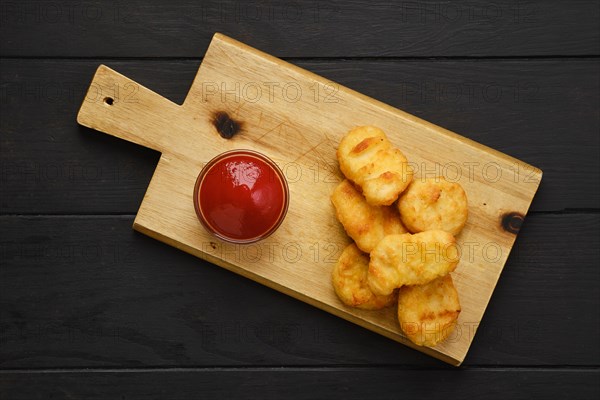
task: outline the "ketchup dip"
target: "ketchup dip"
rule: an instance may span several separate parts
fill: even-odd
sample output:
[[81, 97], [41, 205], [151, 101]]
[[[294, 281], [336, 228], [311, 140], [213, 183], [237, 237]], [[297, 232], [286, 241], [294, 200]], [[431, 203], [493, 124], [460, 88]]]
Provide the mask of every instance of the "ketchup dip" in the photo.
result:
[[196, 213], [203, 226], [215, 236], [225, 241], [239, 244], [256, 242], [267, 237], [277, 229], [284, 219], [288, 209], [289, 197], [288, 185], [282, 172], [272, 160], [257, 152], [249, 150], [233, 150], [218, 155], [206, 164], [198, 176], [194, 190], [194, 204]]

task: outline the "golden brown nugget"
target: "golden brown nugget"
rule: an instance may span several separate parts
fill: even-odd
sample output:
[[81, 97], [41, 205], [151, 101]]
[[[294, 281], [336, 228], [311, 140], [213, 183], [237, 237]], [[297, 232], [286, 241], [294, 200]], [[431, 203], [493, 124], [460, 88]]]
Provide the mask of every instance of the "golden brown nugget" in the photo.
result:
[[367, 254], [361, 252], [355, 244], [351, 244], [345, 248], [333, 270], [332, 275], [333, 286], [337, 295], [344, 304], [362, 309], [373, 310], [380, 309], [394, 304], [396, 297], [396, 293], [386, 296], [380, 296], [376, 295], [371, 291], [367, 282], [367, 274], [369, 262], [369, 258]]
[[442, 177], [423, 179], [414, 179], [399, 199], [398, 206], [402, 220], [407, 229], [414, 233], [437, 229], [446, 231], [454, 235], [458, 235], [465, 225], [468, 217], [468, 209], [466, 193], [458, 183], [449, 182]]
[[380, 295], [390, 295], [394, 289], [407, 285], [416, 285], [425, 284], [439, 277], [447, 274], [455, 269], [459, 260], [459, 254], [455, 239], [450, 233], [440, 230], [434, 230], [413, 234], [399, 234], [386, 236], [378, 243], [371, 253], [368, 274], [368, 282], [373, 293]]
[[458, 294], [450, 274], [438, 278], [425, 285], [405, 286], [398, 290], [398, 319], [402, 330], [411, 341], [420, 346], [434, 346], [446, 339], [454, 329], [461, 309]]
[[365, 199], [356, 189], [350, 181], [344, 180], [335, 188], [331, 196], [331, 200], [336, 210], [336, 214], [338, 219], [343, 226], [346, 232], [356, 243], [359, 249], [369, 254], [377, 243], [387, 235], [392, 234], [399, 234], [408, 232], [401, 223], [400, 216], [396, 208], [392, 206], [373, 206], [368, 204]]
[[372, 205], [391, 205], [412, 181], [412, 169], [408, 164], [407, 159], [399, 149], [393, 148], [382, 129], [370, 126], [363, 126], [352, 129], [342, 138], [337, 151], [337, 156], [341, 170], [346, 177], [359, 186], [368, 203]]

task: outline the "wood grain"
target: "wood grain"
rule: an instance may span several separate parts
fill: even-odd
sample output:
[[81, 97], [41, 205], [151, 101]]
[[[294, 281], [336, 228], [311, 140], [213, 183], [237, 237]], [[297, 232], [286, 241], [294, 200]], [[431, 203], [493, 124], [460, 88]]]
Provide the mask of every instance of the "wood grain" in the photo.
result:
[[[220, 34], [216, 33], [183, 105], [179, 106], [105, 66], [98, 68], [77, 116], [80, 124], [159, 151], [162, 155], [134, 222], [134, 229], [202, 258], [405, 344], [413, 346], [400, 331], [392, 309], [366, 313], [343, 306], [333, 292], [330, 282], [323, 280], [348, 240], [333, 216], [331, 205], [322, 207], [340, 177], [334, 163], [336, 146], [344, 133], [365, 121], [386, 130], [391, 141], [409, 155], [418, 176], [439, 175], [447, 175], [444, 168], [451, 166], [452, 179], [459, 180], [470, 197], [470, 221], [458, 239], [463, 253], [461, 270], [454, 273], [463, 308], [458, 324], [479, 323], [517, 233], [507, 228], [509, 215], [520, 226], [541, 180], [541, 171], [518, 160], [424, 121], [261, 52]], [[196, 176], [204, 163], [220, 153], [234, 148], [246, 148], [263, 152], [279, 163], [290, 184], [290, 205], [285, 222], [267, 241], [254, 245], [250, 256], [231, 255], [237, 246], [220, 243], [199, 228], [191, 197]], [[461, 364], [474, 335], [459, 335], [433, 348], [415, 346], [420, 350], [453, 364]], [[212, 122], [218, 113], [227, 113], [244, 127], [241, 133], [228, 140], [217, 136]], [[483, 173], [471, 172], [465, 176], [460, 170], [465, 166], [481, 166]], [[262, 96], [263, 86], [269, 86], [268, 96]], [[306, 177], [308, 170], [317, 170], [313, 177]], [[261, 255], [268, 252], [269, 266]], [[305, 98], [312, 88], [314, 98]], [[494, 247], [491, 262], [488, 249]], [[295, 170], [288, 176], [289, 167]]]
[[[0, 216], [0, 368], [24, 368], [0, 375], [0, 398], [157, 398], [157, 393], [170, 393], [180, 398], [222, 398], [225, 393], [240, 398], [368, 397], [585, 398], [598, 398], [598, 258], [599, 150], [598, 19], [600, 11], [596, 1], [499, 1], [478, 3], [476, 8], [510, 10], [495, 20], [465, 13], [454, 20], [435, 20], [435, 6], [468, 7], [475, 2], [454, 2], [322, 1], [324, 20], [277, 18], [236, 18], [235, 7], [273, 6], [277, 12], [287, 5], [313, 9], [316, 2], [174, 0], [167, 3], [156, 0], [51, 2], [27, 0], [2, 2], [0, 9], [0, 214], [30, 214], [38, 217]], [[552, 211], [550, 215], [529, 215], [505, 268], [462, 371], [440, 371], [440, 362], [354, 325], [132, 231], [133, 217], [117, 215], [136, 212], [159, 157], [157, 152], [81, 128], [73, 122], [96, 65], [103, 62], [181, 105], [212, 35], [217, 29], [278, 56], [292, 57], [295, 64], [544, 169], [544, 181], [529, 211]], [[483, 100], [482, 89], [497, 83], [503, 89], [500, 100]], [[446, 96], [455, 87], [474, 87], [476, 95]], [[423, 16], [400, 7], [404, 6], [423, 6]], [[223, 19], [219, 7], [234, 7]], [[336, 368], [340, 365], [365, 365], [358, 369]], [[310, 390], [289, 390], [300, 385]], [[438, 85], [442, 94], [430, 91]]]
[[[600, 203], [600, 186], [589, 184], [596, 179], [600, 163], [600, 136], [596, 134], [600, 129], [600, 80], [597, 73], [599, 62], [595, 59], [522, 60], [417, 60], [413, 61], [301, 60], [294, 63], [349, 87], [537, 166], [545, 171], [544, 180], [530, 209], [534, 211], [560, 211], [568, 208], [595, 209]], [[3, 60], [0, 72], [0, 114], [12, 117], [0, 119], [3, 141], [0, 180], [3, 195], [0, 199], [0, 212], [6, 214], [73, 214], [136, 213], [159, 158], [158, 153], [90, 131], [73, 122], [99, 60]], [[108, 61], [110, 66], [181, 105], [197, 70], [200, 61], [145, 60]], [[555, 109], [560, 102], [560, 112], [547, 112]]]
[[597, 55], [600, 33], [597, 24], [600, 12], [595, 1], [499, 0], [481, 3], [467, 0], [458, 0], [450, 3], [438, 0], [410, 1], [380, 0], [366, 4], [359, 0], [328, 0], [324, 1], [298, 0], [291, 3], [284, 0], [257, 1], [227, 0], [176, 0], [166, 3], [159, 0], [138, 0], [103, 2], [84, 0], [73, 3], [49, 3], [39, 0], [26, 0], [6, 3], [2, 10], [1, 39], [1, 55], [6, 56], [99, 57], [196, 57], [204, 53], [215, 31], [222, 32], [280, 57], [485, 56]]
[[[0, 271], [0, 368], [36, 369], [40, 368], [113, 367], [124, 368], [181, 366], [223, 367], [228, 366], [377, 365], [440, 368], [439, 361], [244, 278], [231, 273], [131, 230], [133, 217], [102, 216], [38, 217], [0, 216], [0, 231], [5, 232], [0, 243], [1, 266]], [[600, 325], [597, 269], [600, 214], [538, 215], [529, 215], [507, 263], [465, 363], [469, 366], [549, 366], [554, 365], [595, 366], [600, 356], [597, 340]]]
[[[134, 229], [175, 247], [261, 283], [457, 366], [464, 360], [474, 335], [459, 333], [434, 348], [414, 346], [400, 331], [393, 309], [368, 312], [343, 306], [333, 291], [329, 276], [331, 266], [349, 241], [334, 216], [328, 197], [341, 176], [334, 161], [337, 145], [345, 132], [358, 125], [375, 125], [386, 131], [391, 142], [408, 154], [416, 175], [422, 177], [443, 175], [462, 184], [469, 197], [469, 222], [457, 239], [462, 253], [460, 267], [453, 275], [463, 308], [457, 324], [464, 330], [480, 322], [520, 226], [541, 181], [542, 171], [523, 162], [379, 102], [222, 35], [216, 33], [186, 99], [180, 106], [103, 65], [98, 68], [76, 119], [80, 124], [161, 152], [161, 156], [134, 222]], [[192, 194], [196, 177], [204, 164], [221, 152], [241, 148], [262, 152], [278, 163], [286, 176], [290, 187], [290, 203], [286, 219], [278, 230], [267, 240], [251, 246], [232, 245], [220, 242], [200, 227], [193, 207]], [[230, 140], [219, 137], [212, 122], [218, 113], [226, 113], [244, 128]]]
[[[63, 398], [67, 393], [69, 397], [92, 399], [123, 398], [132, 399], [159, 399], [166, 393], [176, 393], [178, 399], [197, 399], [199, 394], [204, 398], [268, 399], [293, 398], [299, 399], [334, 398], [343, 393], [345, 399], [362, 399], [366, 398], [397, 399], [399, 393], [411, 393], [417, 398], [440, 399], [484, 396], [488, 399], [539, 399], [555, 398], [590, 399], [598, 397], [600, 390], [598, 383], [599, 372], [595, 370], [584, 370], [580, 371], [563, 368], [551, 370], [508, 370], [504, 369], [462, 370], [434, 370], [425, 372], [412, 370], [368, 368], [322, 369], [317, 368], [293, 369], [267, 368], [263, 369], [223, 369], [189, 370], [183, 369], [146, 371], [49, 371], [28, 373], [10, 372], [0, 373], [0, 394], [5, 398], [30, 400], [50, 398]], [[310, 390], [296, 390], [300, 387], [310, 387]]]

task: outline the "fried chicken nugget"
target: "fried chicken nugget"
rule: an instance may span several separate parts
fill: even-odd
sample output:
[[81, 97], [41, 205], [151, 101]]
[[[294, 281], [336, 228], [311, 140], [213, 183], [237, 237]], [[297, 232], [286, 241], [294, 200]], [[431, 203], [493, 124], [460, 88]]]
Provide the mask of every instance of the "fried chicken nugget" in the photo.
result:
[[434, 230], [413, 234], [399, 234], [386, 236], [378, 243], [371, 253], [368, 274], [368, 282], [373, 293], [380, 295], [390, 295], [394, 289], [407, 285], [416, 285], [425, 284], [436, 278], [447, 274], [455, 269], [459, 260], [459, 254], [455, 239], [450, 233], [440, 230]]
[[398, 318], [401, 329], [412, 342], [420, 346], [434, 346], [446, 339], [454, 329], [461, 309], [458, 294], [450, 274], [448, 274], [424, 285], [404, 286], [398, 290]]
[[467, 196], [462, 187], [457, 183], [450, 182], [442, 177], [422, 179], [414, 179], [398, 201], [398, 207], [403, 222], [408, 230], [414, 233], [437, 229], [443, 230], [455, 235], [459, 234], [467, 222], [468, 214]]
[[360, 187], [368, 203], [372, 205], [391, 205], [411, 182], [413, 173], [412, 169], [408, 164], [407, 159], [400, 150], [393, 147], [382, 130], [371, 126], [363, 126], [352, 129], [342, 138], [337, 151], [337, 156], [341, 170], [345, 176]]
[[361, 252], [355, 244], [351, 244], [345, 248], [334, 268], [332, 274], [332, 278], [333, 286], [337, 295], [344, 304], [362, 309], [375, 310], [383, 308], [394, 304], [396, 297], [396, 292], [386, 296], [379, 296], [374, 294], [370, 289], [367, 283], [367, 274], [369, 262], [369, 256]]
[[331, 200], [336, 210], [336, 214], [338, 219], [343, 226], [346, 232], [356, 243], [359, 249], [369, 254], [377, 243], [387, 235], [392, 234], [399, 234], [408, 232], [402, 224], [396, 207], [390, 206], [373, 206], [368, 204], [365, 199], [356, 189], [350, 181], [344, 180], [335, 188], [331, 196]]

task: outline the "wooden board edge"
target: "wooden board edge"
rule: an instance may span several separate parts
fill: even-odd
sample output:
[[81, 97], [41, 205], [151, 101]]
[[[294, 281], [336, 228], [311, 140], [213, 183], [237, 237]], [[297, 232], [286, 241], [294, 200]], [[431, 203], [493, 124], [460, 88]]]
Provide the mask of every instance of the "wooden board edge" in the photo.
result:
[[76, 116], [76, 120], [78, 124], [89, 128], [94, 129], [85, 118], [84, 113], [85, 113], [85, 109], [86, 102], [89, 97], [91, 91], [93, 87], [93, 83], [97, 75], [101, 73], [104, 70], [108, 68], [105, 64], [99, 64], [94, 73], [89, 83], [88, 89], [87, 89], [81, 104], [79, 108]]
[[137, 215], [132, 225], [134, 230], [173, 247], [244, 277], [322, 310], [383, 336], [396, 342], [433, 357], [449, 364], [457, 367], [461, 365], [472, 342], [472, 337], [466, 351], [459, 358], [455, 358], [429, 347], [417, 346], [404, 337], [391, 334], [387, 331], [375, 325], [368, 323], [364, 320], [349, 314], [341, 312], [338, 309], [327, 304], [316, 300], [302, 293], [292, 290], [287, 287], [262, 277], [219, 258], [203, 252], [190, 246], [178, 242], [152, 229], [148, 228], [137, 221]]
[[[454, 366], [460, 366], [466, 357], [476, 335], [482, 322], [488, 307], [492, 297], [496, 289], [498, 283], [501, 278], [502, 274], [507, 263], [509, 259], [515, 244], [519, 236], [519, 232], [517, 232], [514, 240], [512, 244], [508, 249], [507, 257], [505, 261], [498, 272], [497, 278], [489, 295], [485, 300], [485, 306], [477, 329], [473, 333], [470, 341], [465, 353], [460, 361]], [[524, 212], [523, 223], [526, 219], [533, 200], [541, 184], [541, 180], [543, 173], [540, 169], [539, 180], [531, 197], [531, 201], [528, 203], [527, 208]]]
[[[128, 113], [144, 110], [150, 103], [159, 104], [163, 108], [163, 112], [176, 112], [182, 107], [158, 93], [120, 73], [104, 64], [100, 64], [96, 69], [76, 116], [76, 120], [78, 124], [136, 144], [157, 151], [163, 151], [163, 144], [160, 136], [147, 136], [152, 130], [129, 124], [126, 118], [122, 118]], [[108, 87], [114, 88], [106, 94], [102, 89]], [[135, 91], [127, 92], [128, 84]]]
[[[542, 170], [523, 161], [454, 132], [408, 113], [388, 104], [361, 93], [335, 82], [339, 87], [338, 89], [350, 96], [357, 97], [364, 101], [369, 103], [387, 113], [391, 113], [408, 121], [413, 124], [418, 125], [459, 142], [500, 158], [509, 163], [516, 163], [529, 170], [538, 178], [538, 186], [542, 176]], [[279, 66], [284, 69], [290, 69], [311, 79], [324, 83], [333, 82], [319, 75], [264, 52], [223, 34], [218, 32], [213, 35], [209, 48], [213, 45], [213, 41], [221, 41], [234, 46], [240, 47], [246, 51], [253, 53]]]

